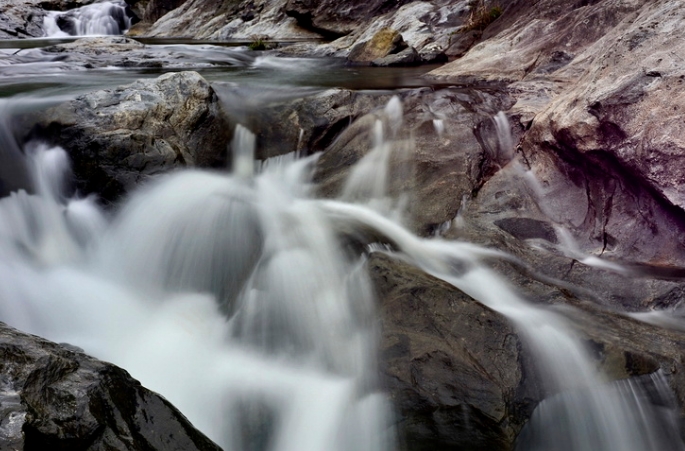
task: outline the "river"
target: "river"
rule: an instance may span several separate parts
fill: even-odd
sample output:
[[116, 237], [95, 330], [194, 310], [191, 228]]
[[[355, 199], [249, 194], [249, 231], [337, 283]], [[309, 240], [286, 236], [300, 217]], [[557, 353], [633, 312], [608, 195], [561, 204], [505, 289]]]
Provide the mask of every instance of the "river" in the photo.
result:
[[[400, 88], [435, 87], [421, 77], [430, 67], [402, 68], [351, 67], [338, 60], [285, 57], [252, 52], [242, 43], [146, 40], [140, 58], [156, 64], [111, 65], [107, 56], [63, 58], [49, 47], [74, 40], [61, 35], [45, 39], [0, 42], [7, 64], [0, 65], [0, 175], [5, 196], [0, 201], [0, 319], [19, 329], [81, 348], [96, 357], [121, 365], [146, 386], [168, 397], [199, 429], [227, 450], [316, 451], [379, 451], [405, 448], [396, 434], [397, 413], [379, 377], [379, 325], [375, 293], [364, 267], [369, 253], [380, 252], [398, 257], [455, 287], [511, 320], [536, 359], [550, 397], [539, 404], [518, 442], [517, 450], [632, 451], [685, 449], [674, 417], [673, 396], [663, 375], [657, 372], [643, 380], [606, 384], [566, 316], [530, 302], [484, 261], [511, 258], [505, 253], [466, 242], [418, 236], [404, 226], [402, 201], [387, 190], [398, 130], [403, 127], [403, 104], [395, 96], [376, 114], [372, 150], [352, 169], [339, 199], [317, 199], [309, 181], [318, 155], [291, 155], [255, 163], [255, 136], [261, 132], [239, 124], [233, 135], [233, 171], [209, 172], [193, 169], [162, 176], [113, 206], [66, 188], [72, 176], [68, 153], [50, 142], [18, 142], [11, 130], [11, 118], [75, 98], [80, 94], [180, 70], [196, 70], [222, 92], [222, 86], [248, 93], [249, 104], [223, 103], [235, 116], [256, 111], [275, 99], [296, 99], [333, 87], [388, 94]], [[343, 236], [352, 230], [392, 245], [367, 244], [360, 253], [349, 252]], [[506, 117], [492, 113], [501, 149], [513, 150]], [[535, 193], [537, 180], [522, 167], [515, 168]], [[590, 259], [585, 263], [611, 267], [611, 263]]]

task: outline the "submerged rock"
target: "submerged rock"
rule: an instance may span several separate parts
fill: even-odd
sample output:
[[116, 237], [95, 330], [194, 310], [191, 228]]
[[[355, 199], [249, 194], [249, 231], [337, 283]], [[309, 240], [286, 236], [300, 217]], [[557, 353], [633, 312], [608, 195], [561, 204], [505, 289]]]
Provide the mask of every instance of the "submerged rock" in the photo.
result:
[[225, 166], [227, 157], [227, 146], [230, 141], [231, 129], [221, 108], [218, 97], [208, 82], [195, 72], [167, 73], [153, 80], [139, 80], [132, 84], [109, 90], [95, 91], [30, 117], [37, 124], [30, 135], [61, 146], [70, 154], [78, 186], [86, 193], [97, 193], [106, 199], [113, 200], [153, 175], [179, 167], [195, 166], [204, 167]]
[[0, 383], [0, 409], [2, 420], [0, 424], [0, 449], [46, 450], [71, 449], [94, 450], [104, 449], [125, 451], [137, 449], [165, 451], [176, 450], [220, 451], [219, 447], [194, 428], [184, 416], [165, 399], [143, 387], [125, 371], [115, 366], [40, 338], [17, 331], [0, 323], [0, 372], [2, 376]]

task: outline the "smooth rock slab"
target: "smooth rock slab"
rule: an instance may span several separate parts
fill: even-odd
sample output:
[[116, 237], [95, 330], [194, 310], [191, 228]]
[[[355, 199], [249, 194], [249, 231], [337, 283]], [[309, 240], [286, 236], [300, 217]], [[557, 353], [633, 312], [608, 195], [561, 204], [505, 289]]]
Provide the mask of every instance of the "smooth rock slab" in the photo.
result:
[[163, 451], [220, 451], [219, 447], [194, 428], [184, 416], [165, 399], [143, 387], [124, 370], [32, 335], [25, 334], [0, 323], [0, 449], [32, 451], [58, 450]]

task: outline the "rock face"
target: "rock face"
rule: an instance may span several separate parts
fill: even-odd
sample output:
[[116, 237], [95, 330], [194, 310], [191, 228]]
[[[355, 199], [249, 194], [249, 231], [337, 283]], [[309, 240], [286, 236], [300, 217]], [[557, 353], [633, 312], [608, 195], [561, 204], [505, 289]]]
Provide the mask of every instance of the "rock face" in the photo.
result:
[[560, 2], [549, 0], [534, 3], [513, 2], [506, 7], [503, 16], [484, 33], [485, 40], [460, 59], [433, 72], [434, 77], [452, 81], [494, 81], [506, 84], [517, 102], [508, 113], [521, 129], [520, 153], [527, 167], [540, 181], [540, 193], [547, 220], [570, 229], [584, 251], [661, 266], [682, 266], [685, 262], [685, 243], [683, 239], [685, 196], [681, 182], [685, 145], [681, 142], [682, 126], [678, 113], [685, 105], [679, 89], [685, 76], [678, 52], [683, 26], [683, 13], [675, 2]]
[[347, 0], [343, 1], [325, 0], [321, 1], [313, 0], [288, 0], [285, 6], [287, 14], [297, 18], [299, 23], [305, 27], [329, 36], [341, 36], [349, 34], [356, 30], [360, 23], [364, 23], [371, 17], [382, 15], [410, 2], [410, 0], [399, 0], [395, 1], [381, 0], [362, 1], [356, 0]]
[[[416, 1], [393, 7], [381, 14], [360, 19], [357, 25], [347, 33], [329, 44], [324, 44], [313, 50], [314, 53], [342, 57], [347, 57], [355, 47], [369, 41], [380, 31], [387, 28], [394, 30], [401, 34], [408, 47], [414, 48], [420, 57], [416, 61], [425, 62], [442, 61], [446, 59], [448, 50], [469, 17], [470, 5], [468, 1], [445, 2], [433, 1]], [[331, 11], [342, 11], [346, 3], [341, 3], [339, 7]]]
[[143, 387], [122, 369], [34, 336], [22, 333], [0, 323], [0, 372], [3, 376], [0, 385], [0, 448], [7, 450], [53, 450], [70, 449], [95, 450], [155, 450], [164, 451], [177, 450], [220, 451], [219, 447], [195, 429], [182, 414], [163, 398]]
[[190, 166], [211, 167], [225, 165], [231, 129], [222, 111], [219, 100], [211, 86], [196, 72], [167, 73], [154, 80], [142, 80], [116, 89], [93, 92], [39, 114], [32, 135], [64, 147], [74, 163], [74, 171], [80, 187], [86, 193], [97, 192], [106, 199], [114, 199], [149, 177], [176, 167]]
[[226, 1], [216, 0], [207, 1], [203, 0], [188, 0], [179, 7], [168, 13], [148, 28], [135, 32], [146, 36], [161, 37], [181, 36], [190, 38], [215, 40], [236, 39], [252, 40], [256, 37], [266, 37], [270, 39], [319, 39], [320, 35], [301, 28], [294, 19], [286, 16], [280, 0], [230, 0]]

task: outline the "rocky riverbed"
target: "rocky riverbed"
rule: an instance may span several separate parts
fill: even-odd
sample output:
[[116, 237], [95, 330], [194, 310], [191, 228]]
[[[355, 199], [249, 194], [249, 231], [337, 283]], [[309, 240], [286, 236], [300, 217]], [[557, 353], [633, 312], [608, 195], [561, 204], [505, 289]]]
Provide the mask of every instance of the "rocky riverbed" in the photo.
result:
[[[402, 127], [389, 140], [399, 152], [391, 159], [389, 193], [409, 196], [403, 211], [407, 229], [422, 237], [468, 242], [507, 252], [487, 260], [524, 299], [566, 318], [607, 382], [657, 374], [664, 376], [673, 392], [679, 419], [685, 414], [685, 377], [682, 368], [685, 318], [681, 316], [685, 290], [685, 193], [681, 184], [685, 15], [678, 1], [500, 1], [501, 15], [482, 29], [468, 29], [473, 20], [474, 1], [306, 1], [294, 0], [196, 1], [126, 0], [137, 21], [127, 37], [94, 38], [6, 55], [4, 76], [21, 76], [34, 62], [49, 59], [58, 68], [83, 72], [112, 66], [175, 72], [106, 89], [98, 89], [50, 107], [21, 111], [10, 118], [14, 137], [20, 146], [37, 139], [62, 146], [72, 158], [79, 193], [94, 194], [112, 205], [155, 176], [182, 167], [220, 168], [230, 163], [227, 147], [239, 122], [257, 132], [257, 159], [267, 159], [297, 150], [301, 156], [319, 153], [312, 176], [317, 196], [331, 199], [345, 197], [345, 183], [374, 148], [374, 123], [387, 121], [387, 105], [395, 95], [402, 102]], [[550, 395], [528, 341], [507, 317], [438, 278], [422, 272], [400, 255], [371, 251], [365, 264], [378, 297], [382, 383], [397, 411], [399, 449], [511, 449], [540, 401]], [[259, 54], [288, 57], [336, 57], [358, 65], [429, 64], [450, 61], [425, 75], [425, 86], [380, 91], [314, 87], [309, 93], [272, 98], [251, 109], [237, 108], [242, 87], [231, 82], [212, 82], [193, 70], [245, 65], [246, 57], [216, 49], [201, 64], [172, 48], [161, 52], [131, 37], [170, 38], [170, 36], [221, 42], [229, 40], [304, 41], [280, 46]], [[7, 444], [94, 442], [90, 426], [75, 426], [68, 435], [47, 427], [58, 420], [34, 414], [35, 393], [63, 383], [63, 375], [35, 388], [17, 380], [16, 374], [40, 371], [39, 358], [2, 371], [14, 378], [2, 396], [13, 399], [2, 427]], [[44, 10], [71, 9], [84, 3], [12, 2], [0, 16], [0, 37], [41, 37]], [[68, 367], [122, 371], [87, 357], [6, 328], [2, 343], [5, 361], [27, 362], [22, 346], [31, 346], [32, 353], [53, 353]], [[350, 249], [361, 250], [369, 241], [400, 249], [387, 237], [350, 235]], [[191, 429], [164, 400], [152, 403], [170, 410], [172, 427], [186, 431]], [[126, 389], [142, 398], [156, 397], [120, 374]], [[133, 434], [94, 415], [93, 424], [106, 424], [118, 438]], [[129, 428], [140, 431], [150, 427], [136, 414], [126, 420]], [[198, 449], [215, 446], [192, 430], [189, 438]], [[138, 449], [126, 441], [118, 449]], [[170, 449], [164, 442], [149, 449]]]

